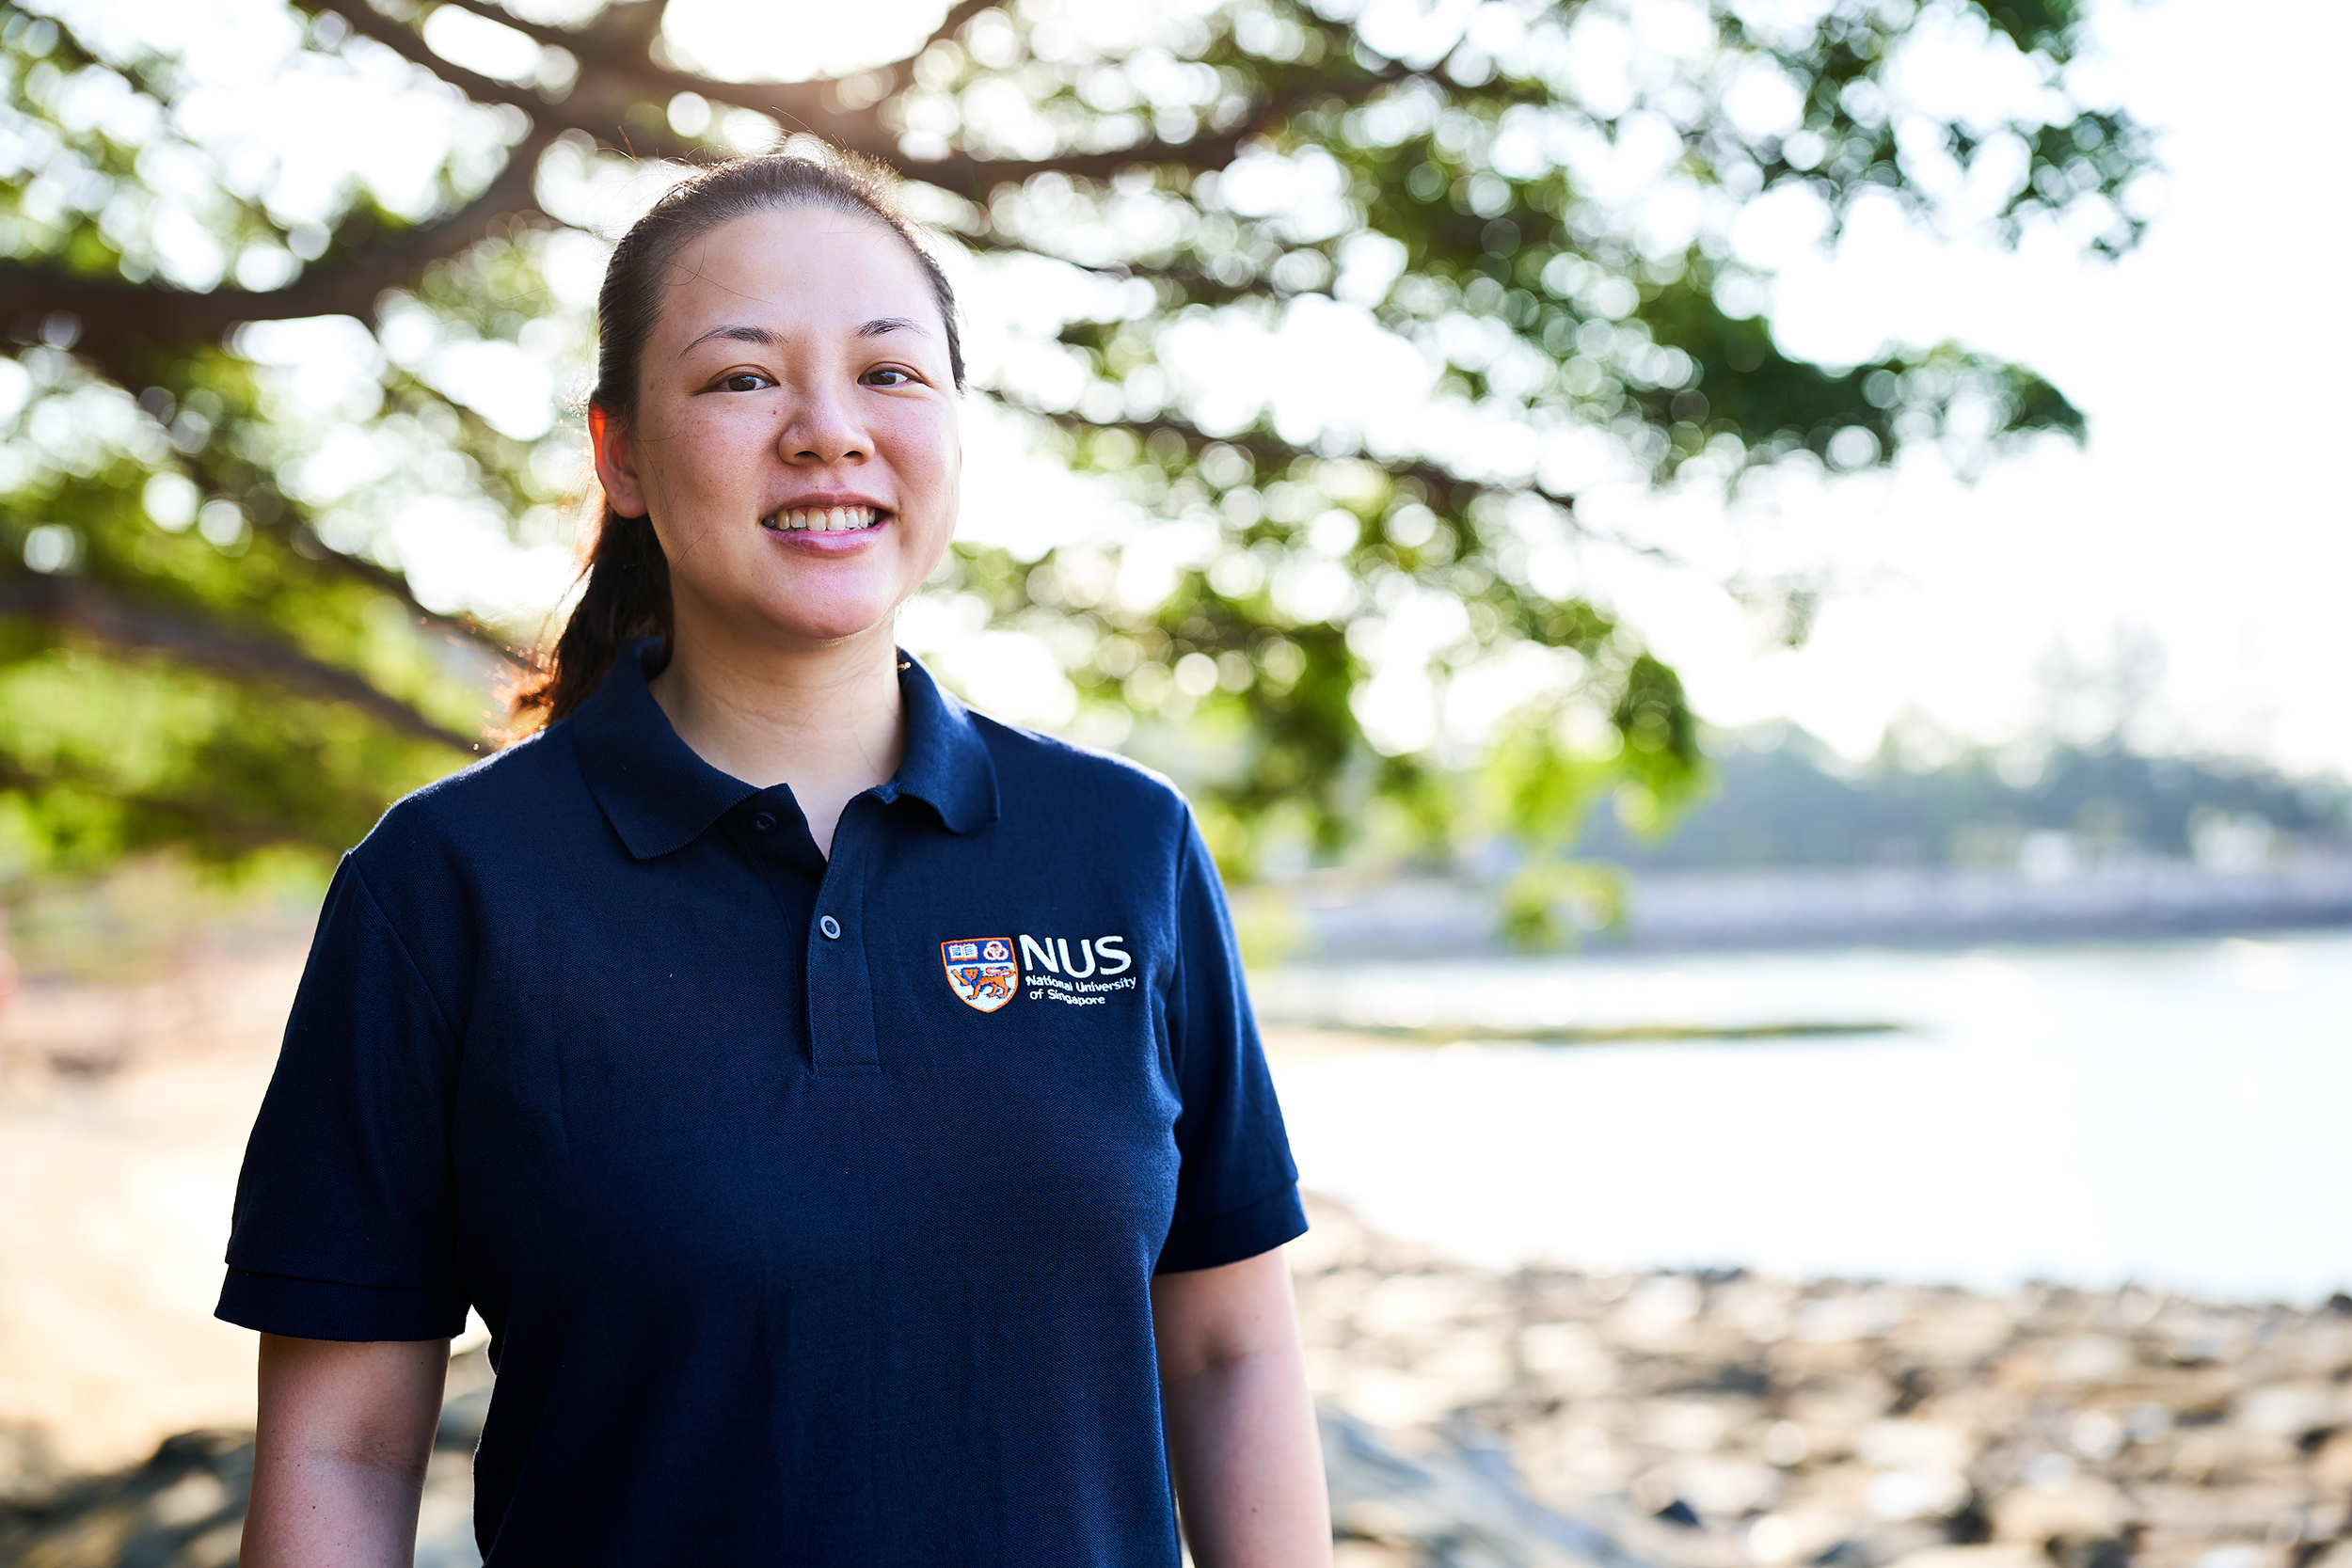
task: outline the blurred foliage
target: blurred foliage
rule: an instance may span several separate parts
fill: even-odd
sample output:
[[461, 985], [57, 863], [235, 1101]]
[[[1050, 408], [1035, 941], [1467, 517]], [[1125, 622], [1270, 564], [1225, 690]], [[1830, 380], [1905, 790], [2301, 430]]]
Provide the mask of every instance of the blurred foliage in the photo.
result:
[[[739, 83], [680, 71], [660, 1], [255, 0], [254, 48], [282, 48], [284, 75], [411, 95], [444, 151], [424, 194], [378, 191], [357, 168], [325, 199], [291, 196], [266, 150], [207, 139], [188, 63], [112, 27], [97, 0], [0, 5], [0, 850], [14, 867], [67, 867], [167, 842], [227, 857], [268, 842], [348, 845], [389, 799], [461, 759], [482, 733], [497, 669], [541, 628], [480, 619], [461, 591], [415, 592], [420, 531], [492, 530], [527, 547], [563, 545], [580, 461], [554, 394], [586, 366], [598, 214], [651, 159], [700, 159], [806, 131], [898, 166], [916, 206], [988, 269], [1049, 269], [1062, 320], [990, 372], [981, 389], [1151, 526], [1028, 552], [965, 545], [932, 591], [1052, 649], [1089, 713], [1180, 773], [1229, 872], [1330, 859], [1368, 834], [1402, 853], [1443, 858], [1502, 834], [1526, 862], [1509, 921], [1536, 941], [1564, 895], [1605, 914], [1608, 898], [1563, 858], [1593, 801], [1612, 795], [1655, 829], [1693, 793], [1704, 761], [1679, 682], [1589, 590], [1576, 491], [1613, 476], [1724, 486], [1776, 463], [1861, 468], [1937, 443], [1966, 464], [2029, 432], [2080, 433], [2077, 411], [2031, 372], [1947, 345], [1838, 367], [1791, 357], [1758, 313], [1765, 286], [1727, 243], [1732, 220], [1767, 195], [1810, 200], [1829, 231], [1874, 197], [1952, 231], [2048, 225], [2106, 252], [2134, 244], [2147, 139], [2127, 119], [2071, 95], [2075, 7], [1823, 0], [1793, 5], [1244, 0], [1151, 9], [1044, 0], [957, 4], [910, 55], [834, 81]], [[1184, 335], [1277, 325], [1312, 305], [1406, 344], [1437, 377], [1428, 438], [1287, 423], [1271, 400], [1235, 408], [1185, 369]], [[1903, 97], [1900, 61], [1926, 39], [2024, 69], [2029, 105], [1940, 117]], [[1500, 723], [1398, 736], [1365, 722], [1370, 687], [1412, 675], [1442, 719], [1455, 696], [1502, 681], [1517, 704]], [[1407, 610], [1451, 629], [1401, 654], [1384, 628]], [[1130, 570], [1152, 535], [1173, 570]]]

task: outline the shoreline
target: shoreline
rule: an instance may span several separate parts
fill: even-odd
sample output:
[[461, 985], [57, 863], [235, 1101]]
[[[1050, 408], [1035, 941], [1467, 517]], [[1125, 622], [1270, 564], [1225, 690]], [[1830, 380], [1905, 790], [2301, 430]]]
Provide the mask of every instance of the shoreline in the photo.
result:
[[[1607, 928], [1567, 906], [1558, 911], [1559, 930], [1595, 956], [1802, 952], [1857, 945], [1922, 949], [1989, 944], [2044, 945], [2338, 931], [2352, 927], [2352, 853], [2313, 854], [2267, 869], [2226, 873], [2156, 859], [2038, 877], [2021, 871], [1921, 864], [1692, 868], [1623, 867], [1623, 923]], [[1238, 891], [1237, 912], [1267, 930], [1294, 961], [1374, 958], [1510, 956], [1517, 951], [1500, 936], [1496, 889], [1457, 878], [1407, 877], [1360, 883], [1338, 875], [1316, 875]]]

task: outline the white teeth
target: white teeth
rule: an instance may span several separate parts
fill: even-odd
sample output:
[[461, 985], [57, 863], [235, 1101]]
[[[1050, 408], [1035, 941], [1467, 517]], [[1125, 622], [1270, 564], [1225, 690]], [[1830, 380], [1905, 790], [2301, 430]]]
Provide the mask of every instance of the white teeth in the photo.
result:
[[875, 510], [870, 507], [860, 506], [836, 508], [797, 508], [771, 514], [762, 519], [763, 526], [774, 531], [858, 531], [871, 526], [875, 520]]

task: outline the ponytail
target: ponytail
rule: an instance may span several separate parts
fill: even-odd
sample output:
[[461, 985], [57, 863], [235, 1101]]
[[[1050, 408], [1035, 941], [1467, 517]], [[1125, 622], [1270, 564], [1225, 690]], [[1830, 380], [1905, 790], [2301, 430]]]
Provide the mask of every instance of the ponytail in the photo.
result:
[[585, 587], [548, 661], [515, 695], [514, 709], [520, 729], [556, 721], [577, 708], [605, 679], [628, 640], [659, 635], [666, 647], [672, 632], [672, 604], [668, 563], [648, 516], [623, 516], [607, 502], [585, 571]]

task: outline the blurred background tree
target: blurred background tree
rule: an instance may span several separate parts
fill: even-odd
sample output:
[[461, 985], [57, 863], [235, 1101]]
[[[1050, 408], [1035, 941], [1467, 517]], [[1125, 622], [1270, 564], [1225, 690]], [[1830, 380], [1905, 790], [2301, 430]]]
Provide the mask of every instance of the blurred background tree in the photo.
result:
[[[1776, 463], [1862, 469], [1931, 442], [1968, 463], [2030, 432], [2080, 433], [2076, 409], [2029, 370], [1945, 345], [1842, 367], [1790, 356], [1758, 314], [1765, 285], [1727, 242], [1742, 211], [1802, 192], [1834, 230], [1860, 199], [1890, 197], [1946, 230], [2047, 227], [2107, 253], [2139, 237], [2128, 187], [2151, 164], [2144, 132], [2074, 91], [2082, 21], [2072, 4], [1891, 0], [1204, 1], [1158, 7], [1013, 0], [915, 16], [904, 56], [819, 81], [725, 80], [743, 62], [697, 53], [664, 0], [254, 0], [253, 48], [284, 52], [279, 82], [405, 95], [451, 131], [423, 198], [396, 199], [359, 175], [300, 190], [266, 150], [208, 132], [199, 75], [95, 0], [0, 5], [0, 873], [93, 865], [154, 844], [231, 860], [264, 845], [348, 846], [389, 800], [487, 746], [499, 683], [543, 628], [434, 573], [434, 552], [485, 529], [543, 553], [569, 541], [580, 449], [553, 389], [586, 367], [594, 275], [623, 187], [649, 200], [648, 160], [691, 163], [811, 134], [903, 170], [915, 207], [964, 248], [966, 276], [1030, 284], [1055, 318], [986, 367], [979, 396], [1150, 526], [1026, 546], [961, 544], [932, 594], [1050, 648], [1093, 730], [1179, 773], [1230, 873], [1332, 858], [1364, 836], [1440, 859], [1499, 835], [1518, 845], [1513, 928], [1543, 940], [1580, 822], [1606, 796], [1637, 831], [1660, 824], [1701, 782], [1695, 723], [1677, 681], [1576, 569], [1580, 490], [1609, 477], [1724, 487]], [[1216, 386], [1220, 344], [1301, 323], [1401, 353], [1434, 383], [1421, 417], [1363, 428], [1285, 405], [1282, 388]], [[1964, 113], [1921, 102], [1919, 57], [1929, 48], [2024, 74], [2033, 91]], [[1406, 735], [1367, 721], [1372, 682], [1407, 677], [1447, 721]], [[1788, 638], [1803, 637], [1809, 599], [1798, 585], [1767, 594]], [[1296, 382], [1348, 372], [1302, 357]]]

